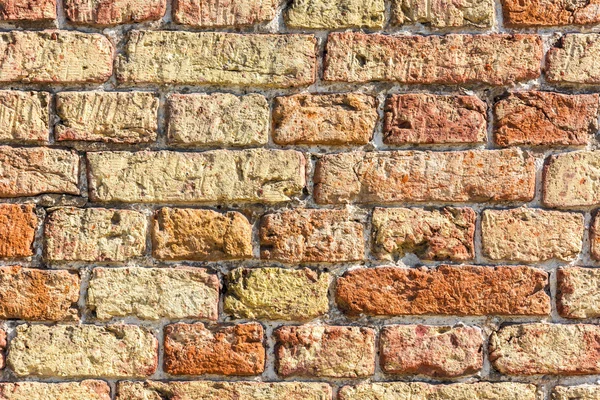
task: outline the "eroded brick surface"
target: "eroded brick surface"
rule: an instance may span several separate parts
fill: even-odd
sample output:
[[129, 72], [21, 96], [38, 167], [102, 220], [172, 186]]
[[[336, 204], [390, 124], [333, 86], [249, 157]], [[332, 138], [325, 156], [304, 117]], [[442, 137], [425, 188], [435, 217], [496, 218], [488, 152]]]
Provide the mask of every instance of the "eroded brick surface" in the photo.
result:
[[594, 400], [600, 397], [600, 386], [596, 385], [591, 385], [587, 385], [571, 386], [556, 386], [553, 390], [553, 400]]
[[49, 108], [51, 100], [51, 95], [46, 92], [24, 92], [18, 91], [4, 90], [0, 92], [0, 141], [5, 142], [32, 143], [40, 143], [47, 142], [49, 138]]
[[567, 318], [594, 318], [600, 316], [600, 270], [592, 268], [570, 267], [557, 269], [557, 308], [560, 315]]
[[544, 166], [543, 189], [543, 204], [549, 207], [564, 208], [580, 208], [600, 204], [600, 164], [600, 151], [579, 151], [553, 155], [547, 158]]
[[112, 0], [108, 1], [104, 0], [65, 0], [64, 6], [67, 18], [72, 22], [78, 24], [111, 25], [130, 23], [137, 23], [152, 20], [158, 20], [162, 18], [166, 10], [166, 0]]
[[286, 17], [286, 22], [287, 26], [292, 28], [325, 29], [331, 30], [335, 29], [352, 28], [370, 28], [372, 29], [383, 28], [384, 20], [385, 2], [381, 0], [294, 0], [287, 10]]
[[56, 18], [56, 0], [0, 0], [0, 20], [17, 22], [22, 21], [31, 21], [35, 22], [52, 20]]
[[428, 0], [393, 0], [392, 5], [392, 21], [395, 25], [421, 23], [430, 25], [437, 28], [474, 26], [479, 27], [488, 27], [493, 25], [494, 17], [494, 2], [490, 0], [480, 0], [462, 1], [440, 0], [426, 1]]
[[35, 205], [0, 204], [0, 257], [5, 258], [28, 257], [33, 255], [33, 245], [38, 223], [38, 219], [35, 213]]
[[34, 399], [55, 400], [110, 400], [110, 388], [106, 382], [98, 380], [85, 380], [80, 382], [58, 383], [25, 382], [11, 383], [0, 383], [0, 396], [6, 400], [30, 400]]
[[209, 28], [207, 27], [217, 28], [251, 26], [257, 24], [265, 23], [274, 19], [280, 0], [176, 0], [174, 4], [173, 18], [175, 22], [191, 26]]
[[593, 220], [590, 226], [590, 249], [591, 257], [596, 260], [600, 260], [600, 215], [597, 211], [593, 216]]
[[596, 61], [600, 53], [600, 34], [564, 34], [559, 40], [548, 52], [546, 58], [546, 77], [549, 82], [567, 84], [594, 84], [600, 82], [600, 69], [597, 64]]
[[546, 0], [542, 1], [532, 0], [503, 0], [503, 12], [505, 24], [516, 27], [545, 26], [580, 25], [595, 24], [600, 22], [600, 3], [596, 0], [589, 0], [578, 2], [570, 2], [567, 0]]

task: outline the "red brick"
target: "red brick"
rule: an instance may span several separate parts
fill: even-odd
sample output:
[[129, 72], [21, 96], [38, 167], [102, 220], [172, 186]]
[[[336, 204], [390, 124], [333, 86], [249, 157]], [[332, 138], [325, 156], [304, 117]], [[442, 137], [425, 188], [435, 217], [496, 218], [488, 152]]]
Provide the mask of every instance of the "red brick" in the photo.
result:
[[130, 23], [136, 23], [153, 20], [158, 20], [162, 18], [166, 10], [166, 0], [65, 0], [64, 6], [67, 19], [76, 24], [111, 25]]
[[278, 6], [278, 0], [175, 0], [174, 5], [173, 18], [175, 22], [191, 26], [200, 27], [211, 27], [215, 28], [224, 27], [234, 27], [249, 26], [270, 21], [275, 18]]
[[30, 21], [47, 21], [56, 19], [56, 0], [0, 0], [0, 20], [15, 22]]
[[398, 374], [423, 375], [433, 377], [451, 378], [476, 374], [483, 368], [483, 338], [481, 330], [475, 327], [459, 327], [412, 325], [395, 325], [382, 328], [380, 343], [381, 366], [385, 373]]
[[38, 219], [35, 213], [35, 205], [0, 204], [0, 257], [6, 258], [21, 257], [28, 257], [33, 255], [33, 244], [38, 223]]
[[4, 368], [6, 364], [5, 359], [5, 352], [7, 345], [7, 336], [5, 331], [4, 330], [0, 330], [0, 369]]
[[537, 35], [508, 35], [504, 34], [476, 35], [454, 34], [443, 36], [394, 36], [346, 32], [329, 34], [326, 52], [324, 79], [328, 81], [351, 82], [390, 81], [411, 84], [472, 84], [481, 83], [493, 85], [504, 85], [537, 78], [540, 74], [540, 66], [543, 53], [541, 38]]
[[391, 145], [423, 144], [483, 143], [487, 140], [487, 105], [475, 96], [447, 96], [424, 94], [412, 94], [394, 95], [388, 98], [385, 106], [384, 143]]
[[586, 145], [598, 128], [598, 95], [568, 95], [550, 92], [530, 91], [532, 92], [515, 92], [495, 104], [495, 142], [500, 146], [526, 145], [541, 146], [565, 146], [569, 145], [580, 146]]
[[600, 22], [599, 2], [596, 0], [589, 0], [581, 2], [570, 2], [566, 0], [503, 0], [503, 9], [504, 21], [506, 25], [515, 27], [534, 26], [551, 26], [595, 24]]
[[508, 150], [481, 150], [454, 152], [432, 152], [410, 151], [378, 152], [360, 152], [329, 154], [321, 157], [317, 163], [314, 179], [315, 186], [314, 193], [316, 202], [320, 204], [351, 203], [450, 202], [529, 201], [533, 199], [535, 187], [535, 174], [534, 159], [530, 154], [519, 149]]
[[336, 301], [338, 305], [345, 313], [355, 316], [360, 314], [393, 316], [412, 315], [548, 315], [550, 311], [550, 298], [545, 292], [548, 282], [548, 274], [542, 270], [521, 266], [502, 266], [498, 267], [476, 266], [450, 266], [445, 265], [435, 268], [414, 268], [410, 269], [394, 267], [366, 268], [351, 270], [337, 280]]
[[207, 374], [230, 375], [258, 375], [264, 371], [265, 358], [264, 335], [262, 325], [254, 323], [208, 328], [201, 323], [193, 324], [180, 324], [168, 325], [165, 329], [165, 371], [170, 374], [177, 375], [200, 375]]
[[363, 327], [329, 326], [304, 325], [306, 326], [285, 326], [273, 332], [277, 342], [276, 352], [277, 360], [277, 370], [279, 374], [286, 377], [291, 376], [348, 378], [367, 377], [375, 373], [375, 330]]

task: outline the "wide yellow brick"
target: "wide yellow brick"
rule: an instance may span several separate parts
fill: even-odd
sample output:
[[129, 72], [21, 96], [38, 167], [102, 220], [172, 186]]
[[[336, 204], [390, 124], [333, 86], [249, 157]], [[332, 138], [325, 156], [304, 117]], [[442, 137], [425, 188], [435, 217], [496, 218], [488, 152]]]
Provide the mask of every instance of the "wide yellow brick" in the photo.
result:
[[287, 11], [286, 16], [287, 27], [294, 28], [320, 29], [329, 30], [348, 28], [364, 28], [379, 29], [383, 28], [385, 5], [384, 0], [294, 0]]
[[0, 383], [0, 395], [3, 400], [110, 400], [110, 388], [106, 382], [97, 380], [85, 380], [80, 382], [58, 383], [27, 382], [5, 383]]

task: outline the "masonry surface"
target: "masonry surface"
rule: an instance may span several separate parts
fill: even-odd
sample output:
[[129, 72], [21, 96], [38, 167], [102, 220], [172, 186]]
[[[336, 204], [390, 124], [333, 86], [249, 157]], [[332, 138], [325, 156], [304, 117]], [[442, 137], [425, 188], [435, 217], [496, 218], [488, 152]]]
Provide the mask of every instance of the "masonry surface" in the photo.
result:
[[587, 0], [0, 0], [0, 399], [15, 400], [600, 400], [600, 96], [600, 2]]

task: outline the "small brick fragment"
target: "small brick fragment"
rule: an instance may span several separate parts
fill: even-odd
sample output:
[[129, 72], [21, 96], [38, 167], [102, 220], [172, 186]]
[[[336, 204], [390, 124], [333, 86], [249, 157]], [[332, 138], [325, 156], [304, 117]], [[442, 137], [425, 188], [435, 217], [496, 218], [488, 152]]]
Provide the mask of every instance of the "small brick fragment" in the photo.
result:
[[109, 40], [103, 35], [57, 30], [47, 30], [45, 31], [13, 31], [0, 33], [0, 82], [64, 84], [102, 83], [108, 80], [112, 74], [113, 62], [113, 47]]
[[49, 107], [51, 100], [51, 95], [46, 92], [29, 92], [6, 90], [0, 91], [0, 141], [4, 142], [25, 143], [44, 143], [48, 141], [49, 137]]
[[552, 400], [597, 400], [600, 396], [600, 386], [596, 385], [581, 385], [577, 386], [556, 386], [553, 390]]
[[114, 317], [124, 317], [133, 316], [145, 320], [157, 320], [161, 318], [176, 319], [200, 319], [217, 320], [218, 316], [219, 290], [220, 285], [217, 275], [208, 273], [206, 269], [182, 267], [174, 268], [133, 268], [95, 268], [89, 284], [87, 303], [87, 307], [95, 312], [96, 319], [107, 320]]
[[580, 324], [574, 325], [537, 323], [505, 326], [493, 334], [490, 339], [490, 360], [495, 369], [505, 375], [573, 375], [598, 374], [600, 370], [600, 355], [598, 347], [600, 340], [600, 326]]
[[38, 223], [38, 219], [35, 213], [35, 205], [6, 204], [0, 204], [0, 258], [13, 258], [28, 257], [33, 255], [33, 244]]
[[60, 141], [90, 141], [114, 143], [126, 143], [130, 144], [151, 142], [157, 139], [157, 126], [159, 100], [153, 93], [139, 92], [64, 92], [57, 95], [57, 113], [61, 121], [55, 128], [56, 139]]
[[383, 371], [390, 374], [415, 375], [423, 375], [436, 378], [452, 378], [476, 374], [483, 368], [483, 338], [481, 330], [475, 327], [457, 327], [414, 325], [395, 325], [384, 327], [381, 332], [380, 346], [381, 364]]
[[303, 325], [305, 326], [284, 326], [273, 332], [277, 342], [276, 353], [278, 374], [283, 376], [351, 378], [367, 377], [375, 373], [375, 331], [370, 328], [360, 327]]
[[422, 144], [454, 144], [465, 143], [469, 144], [484, 143], [487, 139], [487, 105], [476, 96], [448, 96], [424, 94], [411, 94], [393, 95], [386, 100], [385, 108], [384, 137], [384, 143], [391, 145]]
[[180, 324], [168, 325], [165, 329], [165, 372], [174, 375], [201, 375], [206, 374], [247, 376], [260, 374], [264, 371], [266, 354], [264, 344], [264, 334], [262, 326], [257, 323], [242, 324], [231, 326], [222, 326], [214, 328], [206, 328], [202, 323], [192, 324]]
[[328, 290], [331, 276], [327, 273], [318, 273], [307, 268], [296, 270], [277, 268], [259, 268], [255, 269], [239, 268], [230, 272], [226, 277], [226, 295], [224, 303], [224, 311], [235, 318], [298, 321], [305, 321], [313, 319], [325, 314], [329, 310], [328, 297]]
[[64, 270], [45, 270], [24, 268], [17, 266], [0, 267], [0, 319], [12, 319], [34, 321], [52, 321], [73, 320], [78, 317], [78, 309], [77, 304], [80, 293], [80, 280], [77, 275]]
[[86, 380], [79, 382], [57, 383], [27, 382], [5, 383], [0, 383], [0, 397], [4, 400], [34, 400], [32, 399], [45, 400], [110, 400], [110, 388], [106, 382], [98, 380]]
[[276, 98], [273, 113], [273, 122], [274, 126], [273, 139], [275, 143], [284, 145], [289, 144], [321, 144], [328, 145], [367, 144], [372, 138], [378, 118], [375, 97], [354, 93], [346, 94], [332, 94], [320, 95], [302, 94]]
[[47, 193], [71, 194], [77, 196], [80, 192], [78, 187], [79, 179], [79, 157], [76, 152], [42, 147], [24, 148], [16, 148], [5, 146], [0, 146], [0, 168], [2, 172], [0, 176], [0, 198], [8, 198], [34, 196]]
[[324, 77], [325, 81], [353, 82], [388, 81], [409, 84], [475, 84], [480, 83], [499, 86], [537, 78], [540, 74], [540, 66], [543, 53], [541, 37], [537, 35], [484, 34], [480, 35], [454, 34], [443, 36], [393, 36], [352, 32], [330, 34], [327, 42]]
[[[7, 336], [5, 331], [4, 330], [0, 330], [0, 370], [5, 368], [6, 364], [5, 357], [5, 351], [7, 347]], [[1, 389], [1, 385], [0, 388], [0, 394], [2, 394]]]
[[144, 328], [131, 325], [113, 325], [107, 326], [85, 325], [57, 325], [53, 326], [37, 325], [21, 325], [16, 328], [16, 335], [10, 342], [8, 358], [8, 365], [17, 376], [22, 377], [26, 376], [72, 378], [100, 377], [105, 378], [143, 378], [151, 375], [156, 371], [158, 359], [158, 340]]
[[364, 249], [363, 226], [360, 222], [352, 221], [347, 211], [339, 210], [296, 209], [278, 213], [265, 215], [261, 220], [260, 234], [261, 252], [261, 258], [292, 263], [299, 262], [329, 262], [356, 261], [364, 259]]
[[435, 0], [431, 1], [423, 0], [394, 0], [392, 3], [392, 23], [396, 25], [422, 23], [430, 25], [435, 28], [462, 27], [474, 26], [479, 27], [490, 27], [493, 25], [495, 14], [494, 10], [495, 6], [492, 0], [455, 1], [447, 0]]
[[232, 146], [236, 147], [266, 145], [268, 141], [269, 121], [270, 115], [269, 104], [264, 96], [257, 94], [238, 96], [226, 93], [215, 93], [213, 94], [172, 94], [168, 100], [168, 141], [172, 144], [184, 146]]
[[332, 388], [327, 384], [312, 382], [281, 382], [267, 383], [263, 382], [191, 381], [186, 382], [178, 381], [165, 382], [151, 381], [144, 382], [119, 382], [116, 400], [137, 400], [160, 399], [167, 392], [175, 398], [187, 399], [218, 400], [239, 400], [243, 399], [266, 400], [332, 400]]
[[380, 383], [366, 383], [355, 386], [346, 386], [341, 389], [339, 395], [339, 400], [386, 400], [390, 399], [399, 400], [423, 399], [452, 400], [466, 399], [473, 400], [486, 400], [490, 399], [505, 400], [539, 400], [536, 385], [511, 382], [493, 382], [460, 383], [445, 385], [435, 385], [418, 382], [382, 382]]
[[501, 210], [484, 210], [482, 220], [482, 239], [483, 253], [488, 259], [532, 263], [555, 259], [566, 261], [573, 261], [583, 249], [584, 215], [577, 213], [570, 213], [522, 207], [517, 209]]
[[76, 24], [89, 24], [105, 26], [130, 23], [138, 23], [148, 21], [159, 20], [164, 16], [166, 9], [166, 0], [64, 0], [65, 13], [68, 20]]
[[414, 253], [420, 258], [426, 260], [447, 260], [462, 261], [474, 259], [474, 242], [476, 214], [471, 208], [454, 208], [448, 207], [440, 210], [429, 211], [415, 208], [375, 208], [373, 212], [372, 227], [373, 250], [378, 259], [392, 260], [404, 257], [408, 253]]
[[600, 212], [596, 211], [593, 218], [593, 221], [590, 227], [590, 253], [592, 258], [596, 260], [600, 260]]
[[356, 269], [349, 271], [342, 277], [337, 279], [336, 301], [340, 309], [351, 316], [356, 316], [361, 314], [393, 316], [414, 315], [548, 315], [550, 311], [550, 299], [545, 290], [548, 284], [548, 274], [542, 270], [523, 266], [502, 266], [498, 267], [476, 266], [453, 266], [443, 265], [436, 268], [411, 268], [385, 267]]
[[123, 84], [171, 84], [190, 85], [207, 84], [280, 88], [307, 86], [314, 83], [316, 75], [316, 38], [309, 35], [290, 34], [282, 35], [254, 34], [240, 34], [215, 32], [150, 31], [134, 31], [129, 34], [123, 54], [117, 60], [117, 79]]
[[143, 214], [135, 211], [97, 208], [81, 209], [72, 207], [58, 208], [49, 214], [45, 227], [45, 256], [48, 261], [60, 262], [71, 261], [101, 261], [122, 262], [137, 257], [143, 256], [146, 248], [147, 219]]
[[176, 0], [174, 4], [173, 18], [176, 23], [184, 24], [189, 26], [206, 28], [210, 27], [214, 28], [237, 27], [250, 26], [269, 22], [275, 18], [280, 0]]
[[595, 84], [600, 83], [600, 68], [597, 64], [596, 60], [600, 54], [600, 34], [564, 34], [559, 40], [547, 53], [546, 58], [546, 79], [551, 83], [574, 84]]
[[193, 260], [212, 261], [234, 259], [252, 258], [252, 227], [246, 217], [238, 212], [228, 212], [223, 214], [210, 210], [162, 208], [156, 213], [153, 228], [153, 253], [156, 258], [171, 260]]
[[557, 269], [557, 308], [560, 315], [566, 318], [572, 318], [579, 319], [600, 317], [600, 270], [593, 268], [570, 267]]
[[56, 0], [0, 0], [0, 20], [10, 22], [37, 22], [54, 20], [57, 16], [56, 11]]
[[397, 151], [375, 152], [355, 152], [323, 155], [317, 162], [314, 179], [315, 186], [314, 194], [316, 202], [320, 204], [357, 203], [446, 202], [478, 202], [529, 201], [533, 199], [535, 188], [535, 176], [534, 157], [529, 153], [516, 148], [504, 150], [482, 150], [447, 152]]
[[384, 24], [385, 2], [381, 0], [294, 0], [289, 7], [285, 15], [286, 19], [286, 24], [289, 28], [334, 30], [336, 29], [359, 28], [382, 29]]
[[570, 2], [566, 0], [546, 0], [542, 2], [535, 0], [503, 0], [503, 11], [505, 24], [512, 27], [560, 26], [569, 25], [580, 25], [595, 24], [600, 22], [600, 13], [599, 2], [596, 0], [589, 0], [581, 2]]
[[560, 208], [573, 208], [600, 205], [600, 168], [600, 151], [576, 151], [549, 156], [544, 166], [543, 189], [543, 196], [542, 200], [545, 206]]
[[292, 150], [253, 149], [240, 151], [218, 150], [199, 153], [191, 153], [164, 151], [148, 152], [95, 152], [87, 153], [90, 194], [91, 201], [137, 203], [227, 203], [231, 202], [248, 203], [274, 203], [288, 201], [301, 194], [305, 184], [305, 159], [302, 153]]

